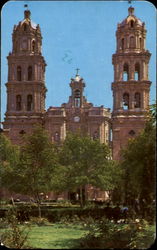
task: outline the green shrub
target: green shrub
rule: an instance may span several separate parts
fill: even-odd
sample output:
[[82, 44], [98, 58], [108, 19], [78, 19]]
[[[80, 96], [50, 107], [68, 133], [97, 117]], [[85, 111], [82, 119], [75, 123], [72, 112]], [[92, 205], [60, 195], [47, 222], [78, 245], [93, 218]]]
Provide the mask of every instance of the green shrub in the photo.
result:
[[154, 243], [155, 239], [155, 226], [149, 224], [146, 220], [143, 220], [137, 224], [136, 225], [136, 232], [132, 238], [129, 244], [130, 249], [146, 249], [150, 248], [153, 243]]
[[83, 238], [80, 244], [80, 249], [113, 249], [146, 249], [150, 247], [153, 243], [155, 238], [154, 236], [155, 232], [155, 228], [147, 223], [147, 222], [143, 220], [139, 221], [133, 221], [128, 224], [115, 224], [110, 221], [109, 221], [104, 218], [102, 218], [102, 220], [89, 225], [88, 226], [89, 233]]
[[8, 227], [8, 223], [7, 223], [6, 219], [2, 218], [0, 218], [0, 229], [7, 228]]
[[[49, 222], [58, 222], [62, 220], [67, 220], [64, 218], [68, 218], [68, 220], [72, 220], [73, 221], [77, 216], [77, 219], [84, 221], [88, 218], [90, 217], [94, 219], [94, 220], [99, 219], [101, 219], [104, 214], [104, 210], [101, 208], [84, 208], [84, 209], [76, 207], [70, 207], [66, 208], [64, 207], [60, 208], [50, 207], [52, 208], [42, 207], [41, 205], [41, 217], [46, 218], [47, 218]], [[28, 221], [29, 219], [29, 217], [38, 217], [38, 208], [36, 207], [25, 205], [20, 205], [17, 207], [18, 215], [18, 220], [21, 222]], [[5, 216], [5, 212], [8, 210], [0, 210], [1, 217], [3, 218]]]
[[23, 221], [28, 221], [32, 210], [32, 206], [31, 205], [27, 205], [21, 204], [19, 206], [18, 204], [17, 211], [17, 219], [22, 222], [22, 221], [25, 222]]
[[4, 218], [6, 213], [8, 210], [9, 209], [5, 209], [4, 208], [0, 209], [0, 218]]
[[11, 209], [7, 212], [6, 216], [5, 221], [8, 226], [8, 229], [4, 231], [1, 235], [1, 242], [7, 247], [17, 249], [30, 249], [30, 245], [29, 247], [27, 243], [28, 234], [30, 230], [30, 229], [29, 225], [24, 225], [26, 226], [21, 225], [17, 218], [17, 212], [15, 209]]
[[30, 224], [34, 224], [39, 226], [43, 226], [48, 224], [49, 223], [47, 219], [46, 218], [34, 217], [30, 217], [30, 221], [29, 222]]

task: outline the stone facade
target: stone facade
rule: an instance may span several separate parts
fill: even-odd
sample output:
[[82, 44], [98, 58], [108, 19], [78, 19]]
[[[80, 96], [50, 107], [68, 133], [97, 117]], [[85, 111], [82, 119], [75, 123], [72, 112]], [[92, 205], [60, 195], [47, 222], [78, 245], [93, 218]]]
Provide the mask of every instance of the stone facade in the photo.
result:
[[68, 102], [61, 105], [61, 107], [50, 107], [47, 111], [44, 116], [45, 127], [49, 132], [49, 134], [53, 142], [59, 142], [64, 140], [68, 131], [69, 131], [74, 133], [78, 131], [85, 135], [89, 135], [92, 139], [99, 139], [101, 143], [109, 143], [110, 139], [110, 121], [111, 115], [110, 110], [102, 106], [98, 107], [94, 107], [92, 103], [88, 103], [83, 95], [83, 91], [85, 86], [84, 80], [77, 74], [75, 78], [71, 80], [70, 86], [71, 88], [71, 95]]
[[[113, 99], [113, 112], [111, 113], [109, 108], [104, 108], [103, 106], [97, 107], [87, 101], [84, 95], [85, 82], [81, 76], [77, 72], [75, 78], [70, 80], [71, 95], [67, 103], [63, 103], [60, 107], [50, 107], [45, 111], [46, 88], [45, 83], [45, 70], [46, 64], [41, 52], [42, 38], [39, 25], [32, 23], [29, 10], [25, 10], [24, 15], [24, 20], [14, 27], [12, 36], [13, 46], [12, 50], [7, 57], [8, 61], [8, 82], [6, 83], [7, 91], [7, 110], [5, 115], [4, 130], [14, 144], [22, 144], [22, 135], [25, 133], [31, 133], [32, 129], [35, 124], [42, 124], [49, 133], [50, 139], [55, 143], [63, 142], [68, 131], [75, 132], [80, 131], [94, 139], [99, 139], [101, 143], [105, 143], [111, 145], [111, 130], [112, 132], [112, 145], [113, 159], [120, 160], [120, 150], [127, 144], [128, 138], [138, 135], [145, 123], [145, 117], [149, 103], [149, 93], [151, 83], [148, 78], [148, 66], [151, 53], [145, 48], [146, 31], [145, 26], [134, 14], [134, 8], [130, 7], [127, 18], [118, 25], [116, 33], [117, 41], [117, 49], [115, 54], [113, 54], [112, 61], [114, 68], [114, 82], [112, 83]], [[91, 199], [95, 198], [96, 190], [90, 191]], [[91, 187], [85, 191], [92, 190]], [[97, 192], [97, 197], [101, 194]]]

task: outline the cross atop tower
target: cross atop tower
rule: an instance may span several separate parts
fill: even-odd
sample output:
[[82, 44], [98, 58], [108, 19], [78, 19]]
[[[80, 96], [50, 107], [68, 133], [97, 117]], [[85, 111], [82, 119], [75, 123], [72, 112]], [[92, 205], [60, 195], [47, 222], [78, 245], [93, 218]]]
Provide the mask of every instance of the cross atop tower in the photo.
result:
[[77, 68], [76, 71], [76, 76], [78, 76], [78, 71], [81, 69]]

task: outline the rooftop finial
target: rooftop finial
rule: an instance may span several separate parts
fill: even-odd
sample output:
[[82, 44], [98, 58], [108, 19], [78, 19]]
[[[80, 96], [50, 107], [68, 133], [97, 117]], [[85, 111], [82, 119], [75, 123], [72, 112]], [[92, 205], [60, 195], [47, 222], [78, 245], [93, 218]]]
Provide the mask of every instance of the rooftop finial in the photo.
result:
[[31, 12], [29, 11], [31, 10], [28, 10], [28, 5], [26, 4], [25, 3], [24, 8], [27, 8], [24, 12], [24, 18], [27, 19], [25, 18], [30, 19]]
[[131, 5], [128, 9], [128, 13], [129, 15], [133, 15], [134, 13], [134, 9]]
[[28, 11], [28, 5], [26, 4], [25, 3], [24, 8], [27, 8]]
[[76, 71], [76, 76], [78, 76], [78, 71], [81, 69], [77, 68]]

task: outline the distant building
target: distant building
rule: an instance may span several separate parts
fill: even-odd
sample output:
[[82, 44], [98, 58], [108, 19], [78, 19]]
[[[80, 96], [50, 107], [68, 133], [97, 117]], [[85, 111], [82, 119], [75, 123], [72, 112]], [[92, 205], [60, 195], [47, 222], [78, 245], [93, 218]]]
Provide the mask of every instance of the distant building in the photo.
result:
[[[12, 50], [7, 57], [8, 61], [8, 82], [6, 83], [7, 91], [7, 110], [5, 116], [5, 120], [3, 124], [5, 133], [7, 133], [13, 143], [18, 144], [22, 144], [22, 135], [25, 133], [31, 133], [34, 124], [42, 124], [49, 133], [51, 140], [55, 143], [59, 143], [63, 142], [68, 131], [74, 132], [79, 131], [84, 134], [88, 135], [93, 139], [99, 139], [101, 143], [105, 143], [111, 146], [112, 144], [113, 159], [120, 160], [120, 151], [127, 143], [128, 139], [137, 135], [144, 128], [145, 122], [145, 115], [147, 111], [149, 103], [149, 95], [151, 83], [148, 78], [148, 66], [151, 53], [145, 48], [146, 31], [145, 26], [134, 14], [134, 8], [130, 7], [127, 18], [119, 24], [116, 32], [117, 42], [117, 49], [112, 58], [112, 62], [114, 66], [114, 82], [112, 83], [113, 99], [113, 112], [111, 113], [109, 108], [104, 108], [103, 106], [97, 107], [87, 101], [83, 93], [85, 85], [84, 81], [77, 72], [75, 78], [70, 81], [71, 93], [68, 103], [64, 103], [59, 107], [50, 107], [45, 111], [46, 88], [45, 83], [45, 70], [46, 64], [41, 52], [42, 38], [39, 25], [34, 24], [30, 19], [31, 14], [29, 10], [24, 10], [24, 20], [14, 27], [12, 36], [13, 46]], [[90, 187], [90, 198], [105, 198], [100, 190]], [[111, 130], [112, 132], [112, 143], [111, 140]]]

